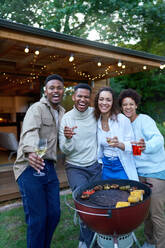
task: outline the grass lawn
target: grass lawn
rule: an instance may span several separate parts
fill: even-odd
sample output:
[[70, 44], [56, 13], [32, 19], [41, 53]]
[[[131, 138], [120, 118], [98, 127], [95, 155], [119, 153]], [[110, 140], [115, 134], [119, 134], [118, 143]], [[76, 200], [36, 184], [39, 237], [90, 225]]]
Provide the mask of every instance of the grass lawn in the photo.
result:
[[[26, 248], [26, 224], [25, 224], [23, 208], [19, 207], [6, 211], [0, 213], [0, 248]], [[79, 225], [74, 225], [73, 221], [74, 211], [68, 208], [65, 203], [65, 196], [61, 196], [61, 210], [62, 210], [60, 222], [54, 234], [51, 246], [51, 248], [77, 248], [78, 244], [79, 229]], [[144, 240], [143, 231], [143, 225], [141, 225], [135, 232], [137, 238], [142, 245]], [[69, 203], [73, 203], [71, 195], [67, 196], [67, 200]]]

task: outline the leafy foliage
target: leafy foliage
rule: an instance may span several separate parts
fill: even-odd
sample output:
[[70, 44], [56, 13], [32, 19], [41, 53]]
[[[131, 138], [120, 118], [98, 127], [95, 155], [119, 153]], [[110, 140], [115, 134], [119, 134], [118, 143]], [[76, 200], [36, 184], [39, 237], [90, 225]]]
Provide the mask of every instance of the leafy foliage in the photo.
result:
[[39, 17], [41, 10], [43, 6], [42, 1], [38, 0], [1, 0], [0, 3], [0, 17], [4, 19], [8, 19], [20, 23], [26, 24], [33, 25], [40, 22], [40, 17]]
[[138, 109], [139, 109], [140, 112], [149, 114], [151, 116], [156, 120], [159, 122], [161, 122], [165, 120], [164, 110], [165, 98], [164, 100], [165, 90], [165, 74], [159, 70], [155, 70], [155, 71], [146, 72], [142, 72], [134, 74], [124, 76], [116, 78], [115, 78], [109, 82], [111, 86], [117, 94], [118, 95], [122, 89], [132, 88], [136, 90], [141, 96], [141, 103]]
[[[99, 41], [105, 42], [114, 45], [130, 48], [155, 54], [165, 56], [165, 0], [84, 0], [50, 0], [0, 0], [0, 17], [6, 19], [12, 20], [21, 23], [32, 25], [36, 25], [43, 28], [81, 37], [86, 39], [91, 30], [95, 29], [100, 35]], [[164, 120], [164, 112], [163, 108], [164, 100], [163, 96], [165, 92], [165, 85], [164, 83], [165, 77], [164, 73], [157, 71], [152, 72], [138, 73], [118, 78], [113, 80], [115, 89], [119, 92], [123, 88], [132, 88], [137, 89], [142, 96], [142, 103], [140, 109], [143, 112], [150, 114], [158, 120]], [[158, 107], [159, 103], [162, 107]]]
[[163, 46], [165, 39], [165, 4], [164, 0], [119, 0], [121, 1], [113, 0], [72, 0], [68, 1], [52, 0], [51, 1], [45, 0], [0, 0], [0, 18], [9, 19], [21, 23], [32, 25], [37, 25], [40, 27], [81, 37], [87, 37], [90, 31], [94, 29], [100, 34], [100, 41], [118, 45], [124, 46], [132, 40], [136, 42], [135, 49], [153, 52], [159, 54], [164, 54]]
[[162, 123], [157, 123], [157, 126], [159, 130], [164, 137], [165, 139], [165, 123], [161, 124]]

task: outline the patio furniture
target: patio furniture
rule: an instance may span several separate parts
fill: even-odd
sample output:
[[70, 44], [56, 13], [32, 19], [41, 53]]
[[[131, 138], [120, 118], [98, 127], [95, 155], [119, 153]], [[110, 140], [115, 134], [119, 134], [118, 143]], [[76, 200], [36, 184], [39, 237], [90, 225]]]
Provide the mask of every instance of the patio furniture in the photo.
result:
[[14, 153], [15, 154], [17, 152], [18, 146], [18, 142], [14, 134], [15, 133], [0, 132], [0, 147], [7, 149], [9, 152], [10, 150], [10, 153], [8, 159], [9, 160], [10, 160]]

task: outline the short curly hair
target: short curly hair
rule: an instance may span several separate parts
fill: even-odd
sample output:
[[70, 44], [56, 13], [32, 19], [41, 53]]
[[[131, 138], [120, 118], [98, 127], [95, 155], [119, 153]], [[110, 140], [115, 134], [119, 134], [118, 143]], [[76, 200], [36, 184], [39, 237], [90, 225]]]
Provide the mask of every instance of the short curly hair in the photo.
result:
[[44, 82], [45, 87], [47, 83], [52, 80], [57, 80], [61, 82], [62, 82], [63, 86], [64, 84], [64, 80], [60, 75], [56, 74], [52, 74], [48, 76], [47, 77]]
[[130, 88], [128, 89], [122, 90], [120, 94], [119, 95], [118, 99], [118, 103], [120, 107], [122, 106], [122, 102], [124, 98], [130, 97], [131, 98], [135, 101], [136, 105], [139, 105], [141, 98], [141, 97], [136, 91], [136, 90]]
[[74, 92], [78, 89], [86, 89], [90, 91], [91, 94], [92, 90], [90, 86], [88, 84], [84, 83], [80, 83], [78, 84], [74, 87]]

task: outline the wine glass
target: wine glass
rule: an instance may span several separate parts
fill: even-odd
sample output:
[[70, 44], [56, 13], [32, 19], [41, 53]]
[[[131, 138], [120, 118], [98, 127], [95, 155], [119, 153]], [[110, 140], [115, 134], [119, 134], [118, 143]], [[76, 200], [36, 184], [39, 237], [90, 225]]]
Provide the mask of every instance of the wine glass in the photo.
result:
[[113, 136], [111, 132], [109, 132], [107, 137], [106, 138], [107, 143], [111, 146], [113, 143]]
[[114, 140], [114, 137], [111, 132], [110, 134], [109, 132], [108, 137], [106, 137], [106, 142], [109, 144], [111, 148], [111, 155], [112, 153], [111, 157], [113, 158], [117, 156], [116, 153], [116, 147], [112, 147], [111, 145], [115, 144], [114, 143], [113, 138]]
[[[35, 150], [36, 154], [41, 158], [44, 156], [47, 150], [47, 139], [44, 139], [40, 138]], [[45, 173], [40, 171], [41, 172], [34, 172], [34, 174], [32, 175], [37, 176], [45, 176]]]

